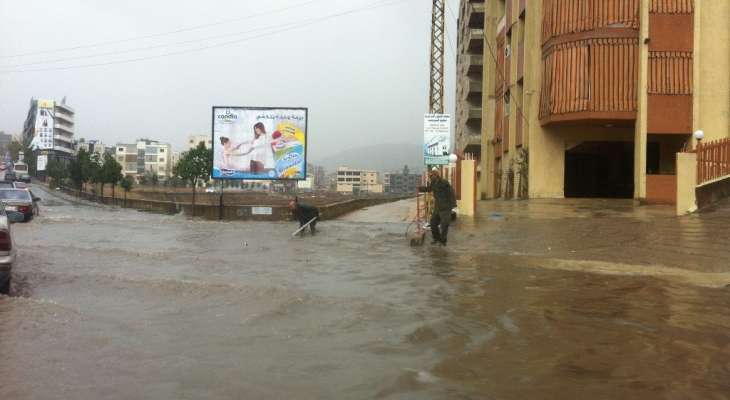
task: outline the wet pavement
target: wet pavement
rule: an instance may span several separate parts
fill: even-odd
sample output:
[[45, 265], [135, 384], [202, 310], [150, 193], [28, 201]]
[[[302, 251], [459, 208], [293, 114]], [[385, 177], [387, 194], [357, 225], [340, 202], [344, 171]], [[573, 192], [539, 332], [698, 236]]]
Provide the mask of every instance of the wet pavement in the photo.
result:
[[21, 257], [14, 273], [13, 296], [0, 298], [0, 399], [371, 399], [730, 399], [730, 262], [727, 248], [730, 208], [687, 218], [675, 218], [666, 207], [638, 207], [622, 202], [551, 201], [482, 203], [477, 219], [461, 219], [455, 224], [449, 247], [409, 247], [405, 236], [411, 204], [406, 201], [368, 209], [339, 220], [322, 223], [318, 236], [292, 239], [293, 223], [210, 222], [79, 203], [35, 189], [43, 199], [40, 218], [13, 227]]

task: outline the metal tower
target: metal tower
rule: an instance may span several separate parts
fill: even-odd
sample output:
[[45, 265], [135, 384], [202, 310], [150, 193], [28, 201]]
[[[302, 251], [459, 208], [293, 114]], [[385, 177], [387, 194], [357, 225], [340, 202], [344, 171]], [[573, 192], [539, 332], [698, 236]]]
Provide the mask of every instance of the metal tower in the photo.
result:
[[433, 0], [431, 41], [430, 78], [429, 113], [444, 113], [444, 72], [445, 16], [445, 5], [444, 0]]

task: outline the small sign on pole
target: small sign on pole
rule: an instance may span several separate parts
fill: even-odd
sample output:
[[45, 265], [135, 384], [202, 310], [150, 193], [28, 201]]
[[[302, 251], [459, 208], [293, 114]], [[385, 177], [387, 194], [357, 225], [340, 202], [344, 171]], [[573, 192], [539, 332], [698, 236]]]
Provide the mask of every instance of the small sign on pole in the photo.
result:
[[48, 160], [48, 156], [44, 154], [41, 154], [37, 156], [36, 169], [38, 171], [45, 171], [46, 169], [47, 164]]
[[424, 119], [424, 161], [425, 165], [449, 165], [449, 160], [451, 141], [451, 116], [448, 114], [425, 114]]

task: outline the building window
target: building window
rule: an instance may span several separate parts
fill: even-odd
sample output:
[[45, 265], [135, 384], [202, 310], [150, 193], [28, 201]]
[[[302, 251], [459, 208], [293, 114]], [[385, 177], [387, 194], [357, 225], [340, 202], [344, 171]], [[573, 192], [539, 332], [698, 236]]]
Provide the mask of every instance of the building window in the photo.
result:
[[164, 163], [165, 162], [165, 158], [161, 158], [163, 157], [159, 158], [159, 162]]
[[165, 149], [164, 148], [160, 148], [159, 151], [159, 153], [164, 153], [165, 151]]

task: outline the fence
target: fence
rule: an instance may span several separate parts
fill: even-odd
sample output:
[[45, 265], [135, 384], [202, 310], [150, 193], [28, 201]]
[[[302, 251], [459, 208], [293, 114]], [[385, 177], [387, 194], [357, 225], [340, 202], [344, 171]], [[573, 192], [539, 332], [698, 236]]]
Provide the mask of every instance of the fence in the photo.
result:
[[698, 144], [696, 148], [697, 158], [697, 185], [701, 185], [708, 182], [725, 176], [730, 175], [730, 138], [726, 138], [709, 142], [702, 142]]

